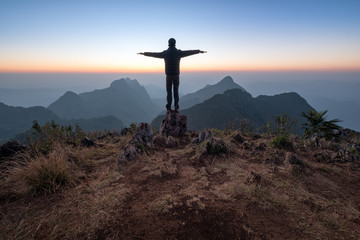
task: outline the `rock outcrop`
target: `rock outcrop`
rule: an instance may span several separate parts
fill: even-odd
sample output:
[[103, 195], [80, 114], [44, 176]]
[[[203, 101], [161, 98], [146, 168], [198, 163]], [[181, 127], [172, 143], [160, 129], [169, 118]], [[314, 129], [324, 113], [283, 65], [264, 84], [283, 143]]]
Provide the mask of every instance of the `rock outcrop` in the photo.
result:
[[198, 136], [199, 137], [197, 137], [192, 140], [192, 144], [199, 144], [211, 138], [212, 136], [213, 138], [213, 133], [209, 130], [205, 130], [207, 131], [201, 131]]
[[118, 161], [119, 165], [125, 162], [135, 159], [140, 154], [146, 153], [148, 149], [153, 147], [153, 142], [154, 136], [153, 131], [150, 125], [146, 123], [141, 123], [136, 129], [134, 135], [125, 148]]
[[165, 118], [162, 122], [160, 128], [160, 134], [164, 135], [169, 136], [177, 137], [185, 135], [185, 134], [187, 130], [187, 118], [185, 115], [181, 115], [177, 112], [173, 110], [167, 112]]

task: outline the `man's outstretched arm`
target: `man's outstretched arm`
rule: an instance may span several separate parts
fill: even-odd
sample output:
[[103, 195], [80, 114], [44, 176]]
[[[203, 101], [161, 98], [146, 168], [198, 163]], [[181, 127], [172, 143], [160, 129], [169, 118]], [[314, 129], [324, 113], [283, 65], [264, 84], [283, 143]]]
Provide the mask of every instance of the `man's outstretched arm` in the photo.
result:
[[162, 52], [142, 52], [138, 53], [138, 54], [146, 56], [154, 57], [159, 58], [164, 58], [164, 53]]
[[206, 51], [196, 50], [188, 50], [184, 51], [181, 51], [181, 57], [185, 57], [190, 56], [196, 54], [202, 53], [206, 53]]

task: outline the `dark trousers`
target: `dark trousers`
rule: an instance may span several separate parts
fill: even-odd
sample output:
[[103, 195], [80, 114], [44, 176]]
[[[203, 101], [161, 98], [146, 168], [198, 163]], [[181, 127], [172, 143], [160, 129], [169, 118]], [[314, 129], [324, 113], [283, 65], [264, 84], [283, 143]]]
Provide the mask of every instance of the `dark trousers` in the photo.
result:
[[175, 109], [178, 109], [179, 107], [178, 102], [179, 104], [179, 95], [178, 91], [179, 87], [179, 75], [167, 75], [166, 77], [166, 81], [167, 99], [167, 103], [166, 107], [168, 110], [171, 109], [172, 101], [172, 87], [174, 91], [174, 101]]

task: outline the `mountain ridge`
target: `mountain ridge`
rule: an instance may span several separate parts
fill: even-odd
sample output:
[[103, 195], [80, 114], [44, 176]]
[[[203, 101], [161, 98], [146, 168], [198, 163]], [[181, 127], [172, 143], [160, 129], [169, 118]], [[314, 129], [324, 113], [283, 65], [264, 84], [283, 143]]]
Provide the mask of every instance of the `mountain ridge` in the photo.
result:
[[[238, 124], [242, 119], [247, 119], [252, 128], [259, 128], [274, 120], [274, 116], [280, 115], [281, 116], [285, 114], [293, 120], [299, 119], [299, 122], [296, 128], [298, 133], [302, 133], [300, 126], [305, 120], [301, 118], [301, 113], [313, 109], [298, 93], [284, 93], [271, 96], [259, 96], [254, 98], [247, 92], [240, 89], [231, 89], [226, 91], [222, 94], [218, 94], [207, 100], [192, 107], [180, 111], [181, 114], [187, 115], [188, 121], [188, 128], [194, 130], [200, 130], [206, 128], [211, 128], [224, 129], [230, 124]], [[159, 116], [153, 120], [152, 124], [155, 128], [159, 127], [163, 116]]]

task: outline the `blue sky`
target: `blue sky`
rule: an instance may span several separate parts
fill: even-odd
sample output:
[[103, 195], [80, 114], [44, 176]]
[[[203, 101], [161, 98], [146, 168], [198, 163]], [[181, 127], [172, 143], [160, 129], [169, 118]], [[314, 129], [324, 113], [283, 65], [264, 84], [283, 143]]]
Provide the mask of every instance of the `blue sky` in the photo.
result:
[[150, 72], [163, 71], [163, 61], [136, 55], [139, 51], [161, 51], [167, 48], [167, 41], [171, 36], [177, 39], [177, 47], [181, 49], [200, 49], [209, 51], [206, 55], [196, 55], [181, 62], [183, 71], [249, 70], [360, 70], [360, 1], [195, 1], [144, 1], [140, 0], [124, 1], [38, 1], [0, 0], [0, 71], [5, 72], [68, 72]]

